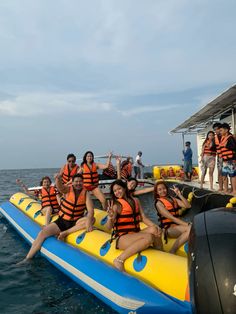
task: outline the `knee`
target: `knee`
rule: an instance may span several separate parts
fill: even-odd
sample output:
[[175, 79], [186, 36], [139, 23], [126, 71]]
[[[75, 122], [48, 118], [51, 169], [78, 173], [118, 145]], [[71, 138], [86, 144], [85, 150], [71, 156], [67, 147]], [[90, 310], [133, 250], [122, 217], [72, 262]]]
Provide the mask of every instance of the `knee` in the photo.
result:
[[37, 238], [42, 240], [46, 238], [46, 234], [44, 229], [42, 229], [39, 233]]
[[153, 244], [155, 237], [153, 234], [149, 233], [148, 235], [148, 232], [145, 236], [144, 240], [145, 240], [147, 247]]
[[158, 227], [154, 225], [155, 226], [150, 226], [149, 228], [149, 232], [155, 237], [160, 237], [161, 233], [160, 227], [159, 229]]

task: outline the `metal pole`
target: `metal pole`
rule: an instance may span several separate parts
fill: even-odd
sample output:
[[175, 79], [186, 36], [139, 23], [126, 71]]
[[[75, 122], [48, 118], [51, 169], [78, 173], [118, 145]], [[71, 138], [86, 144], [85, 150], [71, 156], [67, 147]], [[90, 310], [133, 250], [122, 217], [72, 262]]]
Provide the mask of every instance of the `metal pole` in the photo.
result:
[[232, 112], [232, 118], [231, 116], [232, 121], [231, 125], [232, 133], [235, 134], [235, 118], [234, 111], [235, 113], [234, 107], [233, 105], [231, 112]]
[[184, 133], [182, 131], [182, 138], [183, 150], [185, 149], [185, 142]]

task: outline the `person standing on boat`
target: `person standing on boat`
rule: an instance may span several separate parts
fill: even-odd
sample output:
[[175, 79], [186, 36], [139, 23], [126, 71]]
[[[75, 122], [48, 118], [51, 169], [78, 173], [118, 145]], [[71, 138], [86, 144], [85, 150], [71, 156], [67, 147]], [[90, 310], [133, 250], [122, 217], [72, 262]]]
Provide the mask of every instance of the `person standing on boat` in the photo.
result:
[[182, 206], [187, 209], [191, 208], [191, 206], [187, 199], [181, 194], [180, 190], [176, 186], [171, 190], [175, 193], [177, 197], [172, 197], [169, 193], [168, 187], [164, 181], [158, 181], [154, 187], [154, 195], [155, 205], [160, 222], [160, 226], [165, 232], [164, 237], [167, 241], [167, 235], [171, 238], [177, 238], [171, 249], [170, 253], [174, 254], [184, 243], [188, 241], [189, 233], [190, 233], [191, 225], [184, 221], [179, 218], [179, 210]]
[[220, 150], [220, 154], [222, 158], [223, 162], [222, 167], [222, 171], [224, 190], [227, 194], [228, 188], [228, 184], [227, 179], [228, 175], [230, 178], [232, 189], [232, 193], [236, 195], [236, 142], [234, 137], [230, 132], [230, 128], [229, 124], [225, 123], [223, 123], [220, 128], [220, 130], [222, 137], [221, 141], [219, 145]]
[[184, 162], [184, 166], [185, 180], [187, 181], [191, 181], [192, 173], [192, 151], [191, 146], [190, 148], [191, 143], [190, 141], [186, 141], [185, 144], [185, 150], [183, 150]]
[[16, 183], [21, 186], [24, 190], [26, 194], [33, 196], [42, 201], [41, 202], [42, 206], [41, 211], [42, 215], [45, 215], [45, 225], [49, 224], [51, 219], [51, 215], [52, 215], [58, 212], [60, 208], [60, 202], [61, 202], [59, 194], [55, 186], [52, 186], [52, 183], [50, 177], [46, 176], [42, 178], [40, 183], [41, 189], [37, 189], [33, 191], [30, 191], [26, 185], [19, 179], [16, 180]]
[[213, 190], [213, 174], [215, 166], [216, 149], [215, 140], [214, 141], [215, 135], [213, 131], [209, 131], [207, 134], [205, 141], [203, 142], [200, 163], [202, 164], [201, 166], [201, 170], [202, 174], [201, 175], [201, 179], [200, 188], [203, 188], [203, 185], [206, 173], [207, 173], [207, 169], [209, 168], [209, 173], [210, 189]]
[[60, 174], [62, 177], [63, 183], [66, 184], [70, 184], [72, 180], [72, 177], [78, 172], [79, 168], [79, 167], [76, 163], [76, 157], [75, 155], [71, 153], [72, 154], [68, 154], [67, 158], [67, 162], [60, 170]]
[[[58, 236], [66, 230], [71, 230], [76, 224], [76, 230], [78, 230], [86, 228], [86, 231], [89, 232], [93, 230], [94, 212], [93, 204], [89, 194], [83, 187], [83, 176], [80, 174], [76, 174], [72, 179], [72, 184], [69, 186], [63, 184], [62, 178], [59, 174], [55, 174], [55, 179], [56, 185], [59, 191], [63, 194], [63, 198], [61, 203], [61, 207], [59, 211], [59, 218], [42, 229], [33, 243], [26, 257], [26, 260], [30, 259], [40, 250], [43, 243], [47, 238], [54, 235]], [[88, 213], [86, 217], [84, 215], [86, 209]]]
[[[124, 261], [131, 256], [151, 246], [157, 249], [163, 250], [161, 236], [162, 232], [161, 229], [148, 219], [145, 215], [138, 199], [131, 197], [128, 191], [126, 183], [121, 180], [115, 180], [111, 186], [111, 192], [112, 200], [109, 204], [108, 215], [108, 219], [105, 226], [109, 229], [113, 228], [112, 239], [116, 240], [116, 248], [124, 251], [113, 261], [115, 267], [124, 272]], [[140, 222], [143, 221], [148, 227], [140, 231]]]
[[107, 208], [107, 202], [105, 196], [98, 186], [99, 180], [98, 169], [104, 170], [104, 169], [108, 168], [111, 161], [112, 154], [110, 152], [108, 156], [107, 162], [106, 164], [96, 163], [94, 161], [94, 156], [93, 152], [89, 151], [87, 151], [84, 155], [79, 172], [83, 174], [84, 184], [84, 188], [88, 191], [92, 192], [92, 193], [101, 203], [104, 210], [108, 209]]
[[135, 160], [134, 167], [135, 178], [138, 179], [142, 179], [143, 177], [143, 170], [144, 166], [141, 159], [142, 153], [140, 150], [137, 155]]
[[219, 191], [222, 191], [223, 189], [223, 183], [222, 170], [223, 160], [221, 156], [220, 147], [220, 143], [222, 138], [221, 131], [221, 123], [217, 122], [213, 124], [213, 129], [215, 133], [215, 142], [216, 146], [217, 162], [218, 180], [219, 187]]

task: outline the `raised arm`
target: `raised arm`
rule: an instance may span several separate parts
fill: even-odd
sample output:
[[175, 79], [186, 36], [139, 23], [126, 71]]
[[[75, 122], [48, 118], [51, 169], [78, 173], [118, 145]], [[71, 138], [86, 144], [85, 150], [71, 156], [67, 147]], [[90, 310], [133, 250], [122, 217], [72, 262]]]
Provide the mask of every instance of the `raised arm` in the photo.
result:
[[116, 156], [116, 160], [117, 170], [117, 179], [121, 179], [121, 157], [120, 156]]
[[57, 174], [54, 175], [55, 183], [57, 188], [59, 192], [63, 194], [67, 194], [69, 191], [69, 186], [67, 186], [63, 184], [61, 175], [57, 173]]
[[86, 230], [89, 232], [93, 230], [94, 214], [94, 208], [93, 203], [91, 199], [90, 195], [87, 191], [86, 196], [86, 207], [88, 212], [87, 216], [86, 225]]
[[181, 199], [177, 199], [176, 197], [177, 204], [178, 202], [179, 207], [183, 207], [187, 209], [191, 208], [191, 205], [186, 198], [185, 198], [177, 187], [172, 188], [170, 189], [175, 192], [175, 194]]
[[24, 191], [25, 193], [31, 196], [35, 196], [35, 195], [34, 191], [32, 191], [28, 190], [28, 187], [24, 184], [22, 180], [18, 179], [16, 179], [16, 184], [20, 186]]
[[97, 167], [102, 170], [107, 169], [108, 168], [111, 161], [112, 155], [112, 153], [110, 153], [109, 152], [108, 157], [106, 164], [97, 163]]

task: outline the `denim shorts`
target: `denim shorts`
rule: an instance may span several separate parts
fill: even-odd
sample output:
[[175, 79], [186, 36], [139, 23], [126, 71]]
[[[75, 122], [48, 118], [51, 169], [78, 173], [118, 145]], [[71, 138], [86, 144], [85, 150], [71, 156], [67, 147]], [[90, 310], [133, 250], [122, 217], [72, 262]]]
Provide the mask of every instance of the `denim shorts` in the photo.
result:
[[234, 160], [230, 160], [228, 161], [223, 161], [222, 172], [222, 176], [224, 176], [235, 177], [236, 175], [236, 161]]

